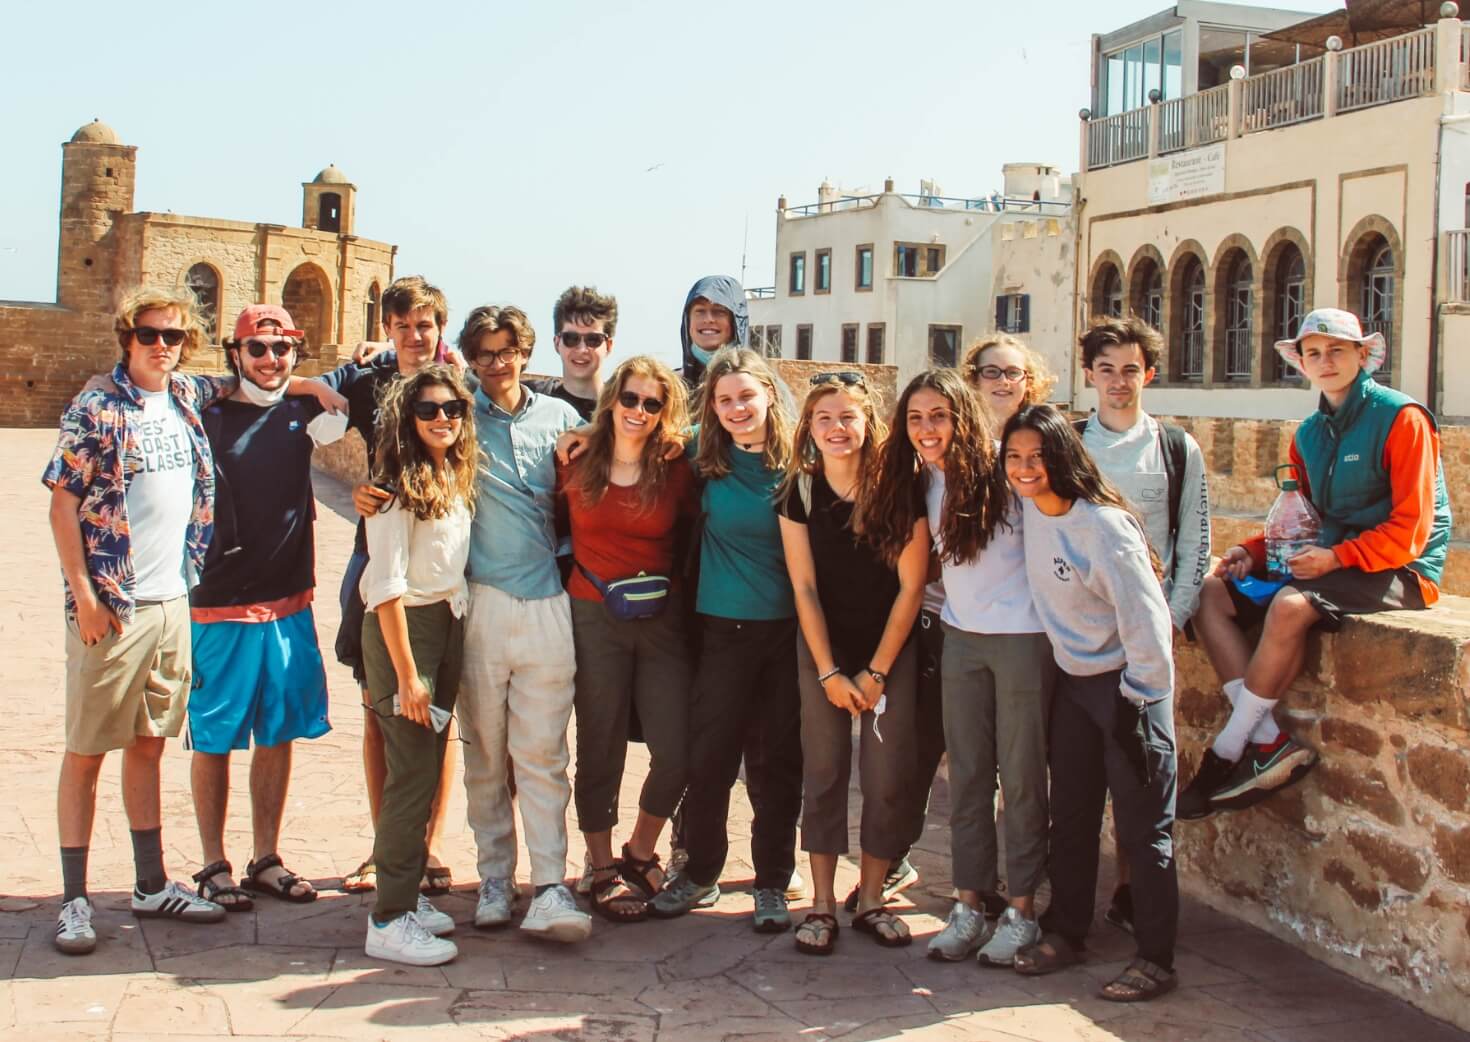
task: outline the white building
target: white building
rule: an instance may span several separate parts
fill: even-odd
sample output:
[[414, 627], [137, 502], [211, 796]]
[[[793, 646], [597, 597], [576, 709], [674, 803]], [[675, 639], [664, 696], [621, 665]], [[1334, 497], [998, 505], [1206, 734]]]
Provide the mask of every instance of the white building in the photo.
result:
[[774, 357], [897, 365], [899, 384], [930, 364], [954, 364], [970, 341], [997, 329], [1016, 332], [1043, 353], [1063, 379], [1055, 396], [1069, 397], [1075, 233], [1072, 223], [1071, 181], [1049, 165], [1016, 163], [1004, 167], [1005, 191], [986, 198], [948, 198], [927, 181], [918, 195], [898, 194], [889, 180], [878, 194], [845, 194], [824, 183], [814, 204], [791, 207], [778, 202], [775, 267], [777, 285], [748, 291], [753, 345]]

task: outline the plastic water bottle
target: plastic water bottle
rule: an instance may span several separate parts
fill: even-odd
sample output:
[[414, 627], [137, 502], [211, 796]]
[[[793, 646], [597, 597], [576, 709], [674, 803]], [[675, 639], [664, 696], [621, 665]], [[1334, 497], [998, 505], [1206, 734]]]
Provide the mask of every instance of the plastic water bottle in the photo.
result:
[[1288, 463], [1281, 467], [1290, 470], [1293, 476], [1280, 481], [1280, 491], [1268, 514], [1265, 529], [1268, 574], [1275, 579], [1291, 579], [1291, 572], [1287, 562], [1307, 547], [1317, 545], [1322, 529], [1320, 516], [1310, 502], [1299, 490], [1294, 468]]

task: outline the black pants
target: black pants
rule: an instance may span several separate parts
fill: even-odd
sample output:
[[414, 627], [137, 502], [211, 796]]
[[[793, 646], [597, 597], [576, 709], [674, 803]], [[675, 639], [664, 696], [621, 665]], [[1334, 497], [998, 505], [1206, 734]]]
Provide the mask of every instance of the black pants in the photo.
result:
[[759, 755], [746, 758], [747, 790], [753, 804], [752, 849], [757, 888], [785, 890], [795, 865], [796, 828], [801, 809], [802, 765], [795, 620], [735, 620], [701, 615], [702, 649], [690, 712], [687, 786], [682, 807], [689, 860], [687, 871], [692, 880], [704, 886], [718, 881], [728, 853], [727, 820], [730, 795], [745, 748], [756, 747]]
[[1172, 845], [1177, 769], [1172, 697], [1146, 707], [1148, 741], [1145, 752], [1153, 777], [1147, 786], [1114, 735], [1114, 723], [1120, 699], [1121, 670], [1082, 678], [1059, 670], [1052, 705], [1049, 760], [1051, 820], [1047, 869], [1052, 891], [1051, 905], [1040, 921], [1044, 930], [1054, 931], [1081, 948], [1093, 918], [1103, 809], [1106, 796], [1111, 793], [1115, 826], [1122, 851], [1131, 868], [1135, 934], [1140, 957], [1172, 970], [1179, 911], [1178, 883]]
[[912, 821], [912, 833], [906, 845], [911, 848], [923, 836], [932, 786], [940, 761], [946, 750], [943, 722], [941, 667], [944, 643], [944, 636], [938, 612], [922, 611], [918, 623], [918, 650], [919, 654], [914, 723], [915, 731], [916, 773], [910, 795], [909, 813]]

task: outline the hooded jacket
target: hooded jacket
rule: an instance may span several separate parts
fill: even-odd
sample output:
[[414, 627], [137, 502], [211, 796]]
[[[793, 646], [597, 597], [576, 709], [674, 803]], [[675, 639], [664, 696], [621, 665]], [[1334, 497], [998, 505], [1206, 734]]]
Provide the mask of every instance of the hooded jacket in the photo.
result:
[[689, 313], [696, 299], [703, 298], [728, 310], [734, 318], [734, 336], [732, 342], [744, 346], [748, 345], [749, 318], [744, 289], [734, 277], [714, 275], [700, 278], [689, 291], [681, 313], [680, 336], [682, 347], [682, 366], [680, 373], [687, 386], [692, 389], [700, 383], [706, 366], [694, 353], [694, 347], [688, 331]]

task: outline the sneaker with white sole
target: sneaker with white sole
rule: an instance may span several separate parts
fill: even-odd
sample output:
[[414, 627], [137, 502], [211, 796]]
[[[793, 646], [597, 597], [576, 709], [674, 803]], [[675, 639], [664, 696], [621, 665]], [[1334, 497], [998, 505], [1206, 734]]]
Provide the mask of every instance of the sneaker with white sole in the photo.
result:
[[380, 926], [369, 914], [364, 952], [369, 957], [415, 966], [436, 966], [452, 960], [459, 954], [457, 947], [452, 941], [433, 935], [420, 921], [416, 912], [408, 912]]
[[419, 893], [415, 913], [421, 925], [432, 934], [436, 936], [442, 936], [453, 932], [456, 924], [451, 916], [439, 910], [434, 906], [426, 895]]
[[1042, 936], [1037, 920], [1025, 918], [1016, 907], [1009, 907], [1001, 917], [991, 937], [976, 955], [977, 961], [981, 966], [1013, 968], [1016, 953], [1022, 949], [1038, 942]]
[[475, 927], [479, 929], [491, 929], [504, 926], [510, 923], [517, 893], [513, 880], [502, 878], [487, 878], [480, 883], [474, 922]]
[[1223, 783], [1209, 794], [1211, 807], [1216, 810], [1242, 810], [1261, 802], [1276, 792], [1301, 780], [1318, 762], [1318, 753], [1283, 732], [1274, 742], [1267, 746], [1252, 742], [1247, 744], [1241, 757]]
[[671, 877], [666, 885], [648, 903], [648, 912], [658, 918], [675, 918], [697, 908], [708, 908], [719, 900], [721, 893], [718, 883], [703, 885], [697, 883], [684, 872]]
[[791, 922], [787, 895], [781, 890], [770, 888], [757, 888], [754, 892], [754, 910], [752, 920], [752, 928], [759, 933], [776, 933], [783, 932], [791, 927]]
[[92, 904], [86, 896], [80, 896], [62, 905], [58, 919], [54, 941], [55, 947], [64, 954], [75, 955], [88, 954], [95, 949], [97, 940], [95, 931], [91, 923], [93, 910]]
[[578, 878], [574, 888], [576, 893], [583, 896], [587, 896], [591, 894], [593, 880], [595, 875], [590, 854], [586, 854], [584, 858], [584, 864], [582, 872]]
[[211, 923], [223, 920], [226, 914], [225, 908], [201, 897], [188, 888], [170, 879], [161, 890], [154, 894], [145, 894], [136, 887], [132, 895], [131, 908], [133, 916], [141, 918], [168, 918], [197, 923]]
[[533, 898], [519, 929], [527, 933], [564, 943], [574, 943], [586, 939], [591, 931], [591, 916], [579, 908], [570, 890], [562, 884], [555, 884]]
[[785, 890], [785, 895], [788, 901], [796, 901], [804, 898], [806, 885], [803, 877], [797, 869], [793, 869]]
[[959, 900], [953, 904], [944, 929], [929, 941], [927, 952], [929, 958], [950, 961], [960, 961], [965, 959], [988, 939], [993, 928], [982, 913]]

